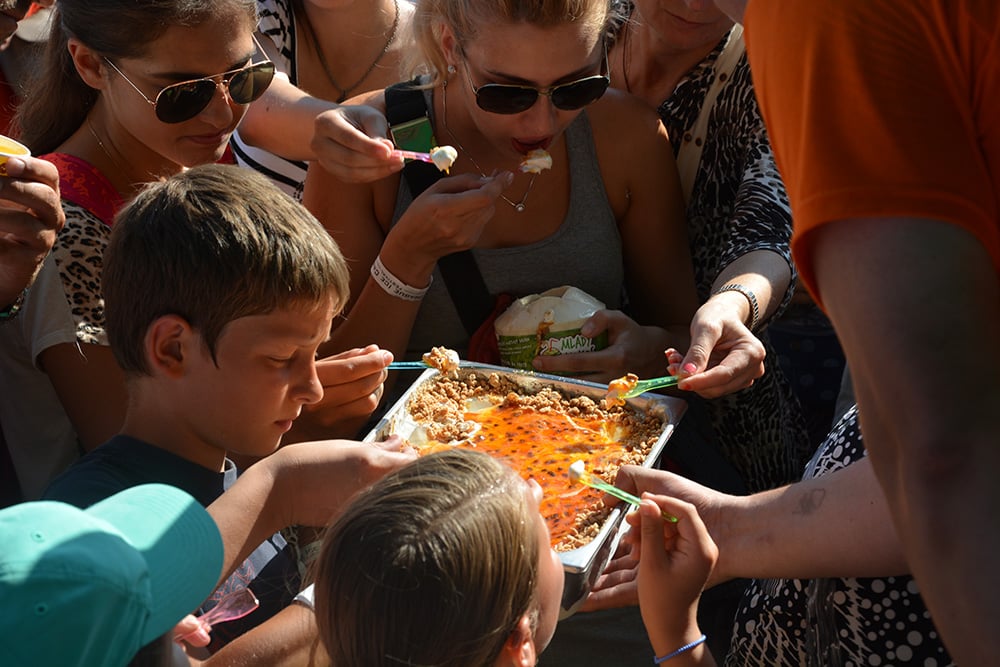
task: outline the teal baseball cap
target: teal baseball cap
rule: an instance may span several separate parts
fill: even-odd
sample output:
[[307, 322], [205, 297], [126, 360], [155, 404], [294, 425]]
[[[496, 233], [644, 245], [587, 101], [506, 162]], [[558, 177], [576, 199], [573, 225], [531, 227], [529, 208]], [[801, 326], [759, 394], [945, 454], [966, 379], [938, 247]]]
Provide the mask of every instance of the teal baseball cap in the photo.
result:
[[205, 509], [191, 496], [175, 487], [148, 483], [124, 490], [83, 510], [64, 503], [44, 501], [22, 503], [0, 511], [0, 664], [7, 666], [116, 667], [126, 666], [140, 648], [170, 631], [179, 620], [196, 609], [215, 588], [223, 566], [223, 545], [217, 526]]

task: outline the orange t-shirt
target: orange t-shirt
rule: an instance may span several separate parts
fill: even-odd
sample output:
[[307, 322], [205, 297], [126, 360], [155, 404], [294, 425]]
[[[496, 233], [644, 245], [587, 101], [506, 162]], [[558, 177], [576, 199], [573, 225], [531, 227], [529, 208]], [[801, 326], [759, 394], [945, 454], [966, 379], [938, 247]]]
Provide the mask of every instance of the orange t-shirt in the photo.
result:
[[810, 247], [814, 229], [837, 219], [864, 217], [922, 217], [954, 223], [972, 232], [990, 253], [1000, 273], [1000, 3], [996, 0], [750, 0], [745, 17], [747, 47], [761, 108], [791, 201], [794, 223], [793, 254], [803, 280], [817, 298]]

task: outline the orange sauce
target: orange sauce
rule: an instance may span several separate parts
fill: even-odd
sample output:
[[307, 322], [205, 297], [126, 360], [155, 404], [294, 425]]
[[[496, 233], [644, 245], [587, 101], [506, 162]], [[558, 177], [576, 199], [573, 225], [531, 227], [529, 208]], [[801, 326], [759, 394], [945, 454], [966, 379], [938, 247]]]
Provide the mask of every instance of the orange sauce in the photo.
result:
[[[577, 515], [592, 506], [601, 506], [602, 493], [570, 480], [568, 473], [570, 465], [577, 460], [584, 460], [590, 472], [600, 475], [609, 465], [615, 467], [622, 458], [622, 443], [613, 431], [614, 426], [595, 418], [571, 417], [556, 411], [540, 411], [518, 406], [501, 405], [463, 414], [466, 420], [476, 422], [482, 426], [469, 440], [456, 446], [476, 449], [504, 460], [524, 477], [538, 482], [545, 494], [539, 508], [549, 524], [553, 546], [572, 532]], [[423, 451], [450, 446], [436, 443]]]

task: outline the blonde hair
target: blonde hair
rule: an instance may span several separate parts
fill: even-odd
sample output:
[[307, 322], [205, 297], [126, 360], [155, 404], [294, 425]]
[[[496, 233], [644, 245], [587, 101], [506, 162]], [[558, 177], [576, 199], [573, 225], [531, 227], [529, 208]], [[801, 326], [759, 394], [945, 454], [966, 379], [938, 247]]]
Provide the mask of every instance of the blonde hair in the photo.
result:
[[530, 502], [525, 484], [511, 468], [483, 453], [457, 449], [424, 456], [378, 481], [358, 497], [330, 529], [317, 564], [316, 613], [319, 634], [334, 665], [462, 667], [493, 664], [523, 616], [528, 613], [534, 631], [538, 616], [537, 584], [540, 548], [535, 507]]
[[440, 44], [440, 24], [448, 25], [460, 44], [466, 44], [476, 36], [481, 28], [492, 23], [522, 23], [543, 27], [557, 26], [566, 23], [579, 23], [596, 35], [607, 33], [613, 14], [618, 15], [607, 0], [415, 0], [416, 9], [411, 26], [412, 36], [416, 48], [404, 68], [412, 75], [426, 71], [431, 77], [430, 85], [438, 83], [446, 78], [447, 63]]

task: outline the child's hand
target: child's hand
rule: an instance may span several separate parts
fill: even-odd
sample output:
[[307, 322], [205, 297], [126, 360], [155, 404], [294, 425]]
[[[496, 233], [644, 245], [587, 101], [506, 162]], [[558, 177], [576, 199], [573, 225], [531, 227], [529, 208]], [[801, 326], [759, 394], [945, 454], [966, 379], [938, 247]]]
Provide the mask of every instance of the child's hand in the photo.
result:
[[189, 614], [178, 622], [173, 631], [174, 640], [178, 642], [183, 642], [195, 647], [207, 647], [211, 640], [209, 630], [203, 622], [193, 615]]
[[[696, 619], [698, 599], [718, 557], [718, 549], [693, 505], [673, 498], [644, 493], [642, 503], [638, 510], [641, 522], [638, 579], [638, 594], [641, 614], [652, 644], [657, 655], [664, 655], [700, 636]], [[676, 523], [665, 521], [662, 516], [663, 511], [678, 518]]]
[[373, 411], [377, 408], [383, 393], [383, 384], [387, 376], [387, 368], [393, 357], [391, 352], [381, 349], [375, 345], [369, 345], [364, 348], [356, 348], [321, 359], [316, 363], [318, 377], [323, 386], [324, 396], [318, 403], [305, 406], [286, 442], [293, 442], [353, 435]]

